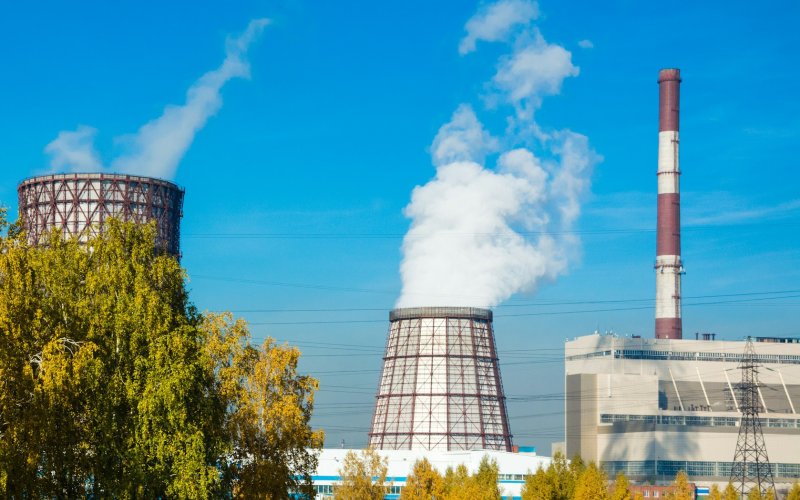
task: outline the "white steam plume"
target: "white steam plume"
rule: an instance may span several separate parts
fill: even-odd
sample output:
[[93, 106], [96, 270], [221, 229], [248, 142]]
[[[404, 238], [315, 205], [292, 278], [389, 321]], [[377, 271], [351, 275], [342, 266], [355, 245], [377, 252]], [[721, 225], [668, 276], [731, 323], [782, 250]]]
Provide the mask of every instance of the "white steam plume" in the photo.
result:
[[84, 171], [93, 171], [102, 168], [102, 164], [98, 155], [94, 149], [93, 143], [97, 130], [89, 126], [79, 125], [75, 131], [61, 131], [55, 139], [45, 147], [45, 152], [51, 156], [50, 166], [55, 170], [74, 169]]
[[[134, 134], [119, 137], [114, 140], [123, 146], [123, 153], [111, 161], [110, 170], [114, 172], [151, 176], [169, 179], [174, 177], [178, 164], [192, 143], [196, 133], [203, 127], [209, 118], [217, 113], [222, 105], [221, 89], [231, 78], [249, 78], [249, 64], [246, 58], [248, 48], [268, 23], [269, 19], [257, 19], [250, 22], [244, 33], [227, 41], [225, 59], [219, 67], [201, 76], [188, 90], [184, 104], [167, 106], [161, 116], [145, 124]], [[45, 151], [51, 158], [50, 165], [52, 171], [96, 171], [104, 168], [93, 146], [93, 141], [96, 130], [89, 127], [81, 126], [75, 131], [62, 131], [55, 140], [46, 146]]]
[[[579, 239], [569, 232], [580, 213], [581, 198], [588, 188], [592, 167], [600, 158], [590, 148], [587, 137], [568, 130], [557, 130], [543, 133], [533, 118], [533, 111], [541, 105], [543, 97], [560, 93], [563, 80], [578, 73], [578, 68], [572, 65], [570, 52], [558, 45], [548, 44], [537, 30], [529, 25], [538, 13], [533, 2], [513, 2], [504, 0], [487, 7], [467, 23], [468, 36], [461, 42], [460, 51], [464, 53], [474, 49], [475, 40], [499, 40], [509, 35], [515, 26], [517, 31], [511, 54], [501, 59], [492, 82], [495, 90], [516, 112], [508, 119], [516, 126], [507, 137], [495, 138], [483, 126], [470, 106], [462, 104], [436, 135], [431, 150], [437, 176], [426, 184], [415, 188], [404, 214], [413, 221], [404, 239], [401, 272], [403, 288], [397, 307], [432, 306], [493, 307], [517, 292], [535, 290], [541, 282], [553, 280], [566, 270], [579, 251]], [[483, 20], [502, 10], [504, 22], [490, 23], [497, 29], [481, 31], [477, 19]], [[500, 153], [492, 169], [483, 165], [489, 153]], [[530, 147], [514, 147], [516, 142], [528, 143], [536, 141], [538, 157]]]

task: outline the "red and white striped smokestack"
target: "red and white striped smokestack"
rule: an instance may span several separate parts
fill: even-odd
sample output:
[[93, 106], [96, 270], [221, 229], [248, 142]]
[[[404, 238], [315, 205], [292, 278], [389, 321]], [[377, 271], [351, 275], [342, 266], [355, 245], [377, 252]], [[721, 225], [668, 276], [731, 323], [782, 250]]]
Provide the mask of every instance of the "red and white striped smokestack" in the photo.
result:
[[662, 69], [659, 73], [659, 136], [658, 159], [658, 189], [656, 285], [655, 336], [662, 339], [682, 339], [681, 301], [681, 276], [684, 272], [681, 260], [680, 241], [679, 146], [679, 119], [680, 69]]

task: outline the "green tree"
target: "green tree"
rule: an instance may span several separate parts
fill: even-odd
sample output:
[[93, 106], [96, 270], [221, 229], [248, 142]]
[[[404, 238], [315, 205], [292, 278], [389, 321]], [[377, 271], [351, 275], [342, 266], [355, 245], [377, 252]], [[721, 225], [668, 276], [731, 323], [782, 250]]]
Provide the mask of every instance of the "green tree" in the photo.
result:
[[431, 464], [426, 458], [416, 461], [409, 476], [407, 477], [405, 486], [400, 495], [401, 500], [424, 500], [439, 499], [443, 498], [444, 492], [444, 480], [442, 476]]
[[685, 471], [679, 471], [672, 485], [672, 488], [670, 492], [667, 496], [668, 500], [694, 500], [695, 494], [693, 486], [689, 483], [688, 476]]
[[791, 488], [788, 492], [786, 498], [786, 500], [800, 500], [800, 482], [795, 482]]
[[334, 491], [336, 500], [383, 500], [386, 492], [387, 469], [388, 471], [387, 459], [381, 457], [374, 449], [369, 448], [361, 451], [360, 455], [351, 450], [345, 456], [342, 468], [339, 472], [341, 482]]
[[581, 474], [575, 487], [574, 500], [608, 500], [610, 497], [608, 490], [608, 483], [606, 475], [594, 463], [590, 463]]
[[615, 481], [612, 494], [611, 496], [611, 500], [631, 500], [630, 484], [627, 478], [621, 470], [617, 475]]
[[[54, 231], [43, 245], [31, 248], [18, 226], [0, 239], [0, 495], [10, 497], [159, 497], [204, 498], [223, 496], [234, 487], [247, 492], [247, 468], [230, 463], [229, 458], [245, 452], [253, 467], [268, 463], [279, 470], [291, 470], [272, 491], [274, 498], [286, 498], [294, 476], [307, 477], [317, 462], [302, 455], [322, 441], [308, 426], [316, 381], [295, 374], [297, 352], [268, 341], [262, 350], [250, 347], [247, 330], [240, 328], [225, 346], [210, 347], [212, 318], [207, 321], [190, 304], [185, 286], [185, 273], [175, 258], [155, 251], [155, 225], [141, 226], [107, 220], [105, 232], [84, 246]], [[256, 419], [247, 427], [247, 416], [278, 402], [281, 415], [295, 416], [293, 421], [281, 423], [276, 433]], [[219, 377], [232, 358], [239, 376]], [[0, 232], [8, 227], [0, 215]]]

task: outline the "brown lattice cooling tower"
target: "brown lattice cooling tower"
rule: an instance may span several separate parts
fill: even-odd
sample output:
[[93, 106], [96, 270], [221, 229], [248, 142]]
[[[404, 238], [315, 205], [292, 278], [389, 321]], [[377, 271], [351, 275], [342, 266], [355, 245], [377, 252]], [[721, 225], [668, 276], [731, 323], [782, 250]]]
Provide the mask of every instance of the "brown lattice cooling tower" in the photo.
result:
[[19, 212], [31, 243], [36, 245], [44, 235], [54, 228], [58, 228], [66, 235], [76, 235], [83, 239], [102, 230], [107, 219], [113, 217], [125, 221], [144, 223], [155, 221], [157, 230], [156, 245], [177, 257], [180, 251], [180, 228], [184, 191], [173, 183], [158, 179], [129, 175], [102, 173], [76, 173], [47, 175], [29, 178], [20, 183], [18, 190]]
[[492, 325], [491, 310], [463, 307], [398, 308], [390, 313], [390, 328], [369, 440], [370, 447], [379, 449], [461, 450], [478, 449], [511, 450], [512, 444]]

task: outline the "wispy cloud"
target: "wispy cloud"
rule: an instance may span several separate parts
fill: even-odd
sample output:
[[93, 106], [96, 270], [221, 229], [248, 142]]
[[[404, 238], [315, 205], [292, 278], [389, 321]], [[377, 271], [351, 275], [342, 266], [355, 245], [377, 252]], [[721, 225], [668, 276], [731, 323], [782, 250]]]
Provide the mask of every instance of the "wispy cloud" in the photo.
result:
[[476, 41], [502, 41], [507, 39], [511, 34], [514, 28], [520, 25], [526, 25], [539, 16], [539, 10], [536, 2], [523, 0], [503, 0], [486, 6], [477, 12], [466, 24], [465, 29], [467, 33], [460, 43], [459, 51], [462, 55], [476, 50]]
[[[134, 134], [119, 137], [114, 140], [124, 149], [122, 153], [111, 161], [110, 169], [115, 172], [152, 176], [170, 179], [174, 176], [179, 163], [192, 143], [196, 134], [222, 106], [221, 89], [231, 78], [249, 78], [249, 64], [246, 57], [248, 48], [270, 20], [257, 19], [250, 22], [244, 33], [227, 41], [225, 59], [219, 67], [205, 74], [188, 89], [185, 104], [167, 106], [161, 116], [145, 124]], [[57, 138], [44, 149], [51, 158], [50, 166], [53, 171], [95, 171], [103, 169], [103, 165], [92, 143], [97, 130], [81, 125], [76, 131], [61, 131]]]
[[[707, 204], [699, 203], [700, 207], [689, 211], [683, 222], [684, 226], [728, 225], [732, 224], [758, 222], [783, 218], [800, 214], [800, 200], [792, 200], [769, 206], [756, 206], [751, 208], [741, 209], [742, 204], [737, 203], [717, 204], [711, 209], [702, 208]], [[714, 198], [719, 202], [719, 197]]]
[[594, 46], [593, 42], [587, 39], [583, 39], [578, 42], [578, 46], [581, 48], [586, 49], [590, 49], [594, 48]]
[[[784, 201], [771, 205], [763, 205], [728, 192], [717, 191], [705, 193], [693, 192], [685, 192], [681, 195], [682, 227], [711, 226], [719, 226], [763, 222], [800, 216], [800, 199]], [[613, 229], [655, 229], [656, 203], [656, 192], [635, 191], [631, 192], [611, 193], [594, 197], [586, 211], [587, 215], [602, 220], [604, 228]]]

